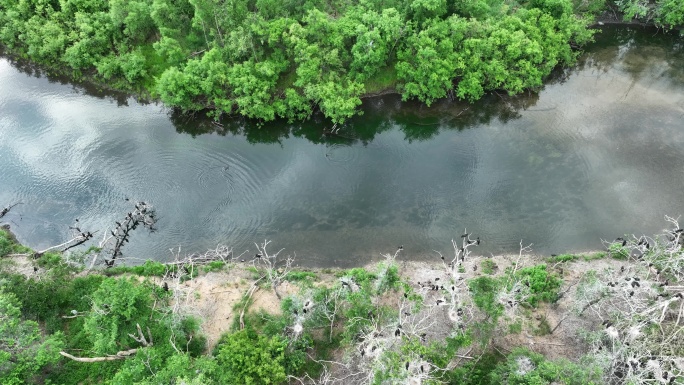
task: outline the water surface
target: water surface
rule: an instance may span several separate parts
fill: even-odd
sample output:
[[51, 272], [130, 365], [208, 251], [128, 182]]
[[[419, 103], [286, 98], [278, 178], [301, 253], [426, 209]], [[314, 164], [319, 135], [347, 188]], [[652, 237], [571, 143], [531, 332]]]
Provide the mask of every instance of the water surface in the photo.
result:
[[261, 127], [242, 119], [224, 120], [221, 127], [202, 119], [173, 116], [161, 106], [141, 104], [122, 95], [109, 96], [44, 75], [4, 57], [0, 61], [0, 205], [22, 201], [6, 218], [20, 240], [38, 250], [67, 238], [76, 218], [83, 229], [104, 231], [129, 210], [134, 199], [154, 203], [160, 217], [157, 233], [137, 232], [125, 250], [127, 258], [169, 259], [169, 249], [181, 246], [184, 253], [199, 252], [223, 242], [238, 251], [254, 250], [254, 242], [270, 239], [274, 248], [296, 255], [300, 265], [360, 265], [404, 244], [403, 259], [435, 258], [433, 250], [450, 251], [450, 241], [466, 228], [482, 238], [479, 254], [516, 252], [521, 240], [541, 254], [601, 248], [601, 241], [628, 233], [652, 234], [665, 227], [664, 215], [678, 216], [684, 212], [684, 52], [682, 40], [648, 30], [606, 29], [573, 70], [556, 74], [539, 93], [512, 98], [495, 94], [474, 105], [445, 100], [429, 108], [388, 96], [366, 100], [362, 115], [342, 127], [337, 138], [324, 137], [323, 130], [330, 124], [317, 116], [307, 123], [268, 123]]

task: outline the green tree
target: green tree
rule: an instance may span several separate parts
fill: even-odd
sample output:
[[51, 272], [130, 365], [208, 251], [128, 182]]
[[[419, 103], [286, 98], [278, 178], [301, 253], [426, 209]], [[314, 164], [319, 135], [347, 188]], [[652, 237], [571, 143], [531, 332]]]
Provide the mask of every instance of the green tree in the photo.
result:
[[22, 320], [19, 302], [14, 294], [6, 292], [0, 287], [0, 382], [4, 385], [15, 385], [27, 383], [34, 383], [33, 377], [46, 366], [57, 362], [60, 357], [58, 353], [63, 345], [63, 335], [59, 332], [49, 336], [43, 336], [38, 324], [34, 321]]

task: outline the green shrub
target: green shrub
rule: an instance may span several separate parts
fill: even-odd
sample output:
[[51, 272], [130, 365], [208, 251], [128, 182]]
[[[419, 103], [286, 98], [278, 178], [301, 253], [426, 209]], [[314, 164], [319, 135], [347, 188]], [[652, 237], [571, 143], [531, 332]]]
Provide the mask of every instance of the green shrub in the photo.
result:
[[493, 278], [483, 276], [469, 281], [469, 288], [474, 302], [476, 306], [487, 314], [489, 318], [496, 319], [502, 313], [503, 309], [502, 305], [497, 302], [496, 298], [501, 285], [498, 280]]
[[315, 273], [306, 271], [291, 271], [289, 272], [288, 272], [284, 279], [287, 281], [293, 282], [306, 281], [312, 281], [317, 279], [317, 275]]
[[243, 384], [247, 385], [276, 384], [284, 382], [287, 378], [285, 366], [287, 343], [284, 339], [276, 336], [270, 338], [257, 334], [254, 330], [245, 329], [234, 333], [223, 336], [216, 348], [216, 358], [217, 368], [213, 376], [221, 384]]
[[476, 360], [465, 363], [463, 366], [456, 368], [446, 374], [450, 384], [467, 385], [500, 385], [492, 381], [492, 373], [500, 362], [504, 360], [506, 357], [497, 352], [489, 352], [482, 355]]
[[624, 260], [628, 259], [629, 255], [630, 255], [628, 249], [625, 247], [619, 242], [616, 242], [609, 245], [608, 252], [609, 254], [612, 258], [620, 260]]
[[562, 280], [555, 275], [548, 272], [545, 264], [541, 264], [535, 266], [524, 268], [517, 271], [515, 278], [526, 283], [530, 289], [530, 295], [526, 298], [526, 303], [534, 307], [541, 301], [546, 302], [555, 302], [558, 297], [558, 290], [561, 286]]
[[482, 261], [481, 265], [482, 273], [490, 275], [494, 274], [494, 270], [498, 267], [497, 266], [491, 259], [486, 259]]
[[209, 272], [220, 271], [226, 265], [224, 261], [216, 260], [217, 261], [212, 261], [202, 267], [205, 272]]
[[377, 280], [375, 284], [375, 291], [377, 294], [381, 294], [388, 290], [397, 289], [401, 280], [398, 271], [398, 266], [394, 263], [389, 263], [383, 262], [378, 265], [377, 274]]
[[1, 258], [9, 254], [20, 253], [28, 253], [32, 251], [28, 248], [23, 246], [15, 242], [7, 231], [0, 228], [0, 258]]
[[521, 385], [541, 385], [562, 383], [568, 385], [596, 385], [601, 384], [601, 372], [594, 366], [581, 366], [566, 360], [551, 361], [547, 360], [541, 355], [522, 348], [516, 348], [509, 354], [504, 362], [499, 363], [491, 374], [491, 384]]

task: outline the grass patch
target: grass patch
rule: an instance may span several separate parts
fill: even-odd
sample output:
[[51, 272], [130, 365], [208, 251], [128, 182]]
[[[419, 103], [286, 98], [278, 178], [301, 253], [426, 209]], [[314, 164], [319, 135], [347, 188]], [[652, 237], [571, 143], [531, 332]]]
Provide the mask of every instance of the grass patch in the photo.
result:
[[389, 65], [389, 66], [382, 68], [373, 76], [366, 80], [364, 84], [366, 93], [372, 95], [381, 93], [390, 90], [396, 89], [397, 81], [398, 83], [396, 70], [393, 65]]
[[291, 271], [283, 278], [287, 281], [294, 282], [299, 282], [304, 281], [311, 282], [317, 280], [317, 276], [315, 273], [306, 271]]
[[217, 260], [216, 261], [212, 261], [208, 263], [209, 264], [203, 266], [203, 270], [208, 273], [209, 272], [213, 272], [222, 270], [226, 265], [227, 264], [223, 261]]
[[482, 261], [481, 265], [481, 269], [484, 274], [493, 275], [496, 269], [498, 268], [496, 264], [490, 259], [486, 259]]
[[21, 245], [15, 242], [14, 238], [6, 230], [0, 229], [0, 257], [6, 256], [10, 254], [21, 253], [30, 253], [31, 249], [27, 247]]
[[589, 261], [601, 259], [605, 258], [608, 254], [608, 253], [604, 251], [599, 251], [601, 252], [596, 252], [584, 255], [583, 254], [583, 258], [585, 261]]
[[552, 256], [548, 259], [550, 263], [560, 263], [571, 262], [575, 261], [579, 259], [579, 256], [572, 254], [562, 254], [558, 255]]

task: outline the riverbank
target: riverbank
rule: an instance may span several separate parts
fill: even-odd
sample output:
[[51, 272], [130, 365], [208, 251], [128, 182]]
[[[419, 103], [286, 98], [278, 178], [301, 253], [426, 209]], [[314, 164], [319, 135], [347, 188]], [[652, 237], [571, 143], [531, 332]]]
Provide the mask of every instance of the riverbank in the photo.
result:
[[[148, 361], [156, 382], [163, 372], [178, 380], [192, 370], [205, 383], [259, 379], [255, 383], [367, 384], [372, 383], [499, 384], [514, 373], [525, 378], [536, 378], [540, 384], [562, 383], [579, 385], [609, 383], [615, 378], [680, 378], [684, 371], [678, 326], [682, 310], [682, 252], [669, 249], [680, 244], [678, 239], [666, 243], [644, 237], [615, 242], [607, 252], [579, 255], [533, 256], [524, 247], [518, 255], [477, 256], [468, 238], [464, 238], [463, 250], [432, 262], [399, 262], [402, 250], [382, 256], [380, 263], [352, 269], [292, 269], [292, 262], [264, 249], [252, 261], [217, 260], [198, 266], [189, 259], [173, 266], [150, 262], [139, 267], [75, 271], [51, 255], [27, 261], [35, 267], [34, 271], [16, 270], [17, 257], [0, 258], [0, 294], [18, 297], [25, 318], [37, 313], [46, 330], [62, 330], [66, 333], [61, 358], [43, 369], [40, 379], [59, 378], [65, 384], [91, 378], [90, 367], [115, 384], [130, 381], [131, 369]], [[52, 311], [35, 309], [42, 293], [56, 284], [63, 287], [53, 293]], [[114, 326], [123, 330], [115, 331], [114, 345], [105, 350], [89, 348], [110, 338], [95, 332]], [[127, 297], [138, 302], [132, 314], [124, 305]], [[78, 343], [73, 338], [82, 326], [87, 339]], [[632, 360], [637, 364], [627, 374], [622, 368]], [[73, 381], [64, 381], [72, 370], [79, 370]], [[644, 327], [653, 321], [661, 327], [654, 330]], [[150, 374], [143, 372], [133, 375], [140, 381]], [[160, 355], [166, 345], [170, 350], [164, 360]], [[180, 368], [174, 363], [180, 359], [187, 360]], [[662, 370], [653, 374], [656, 362]], [[92, 363], [103, 357], [103, 364]]]

